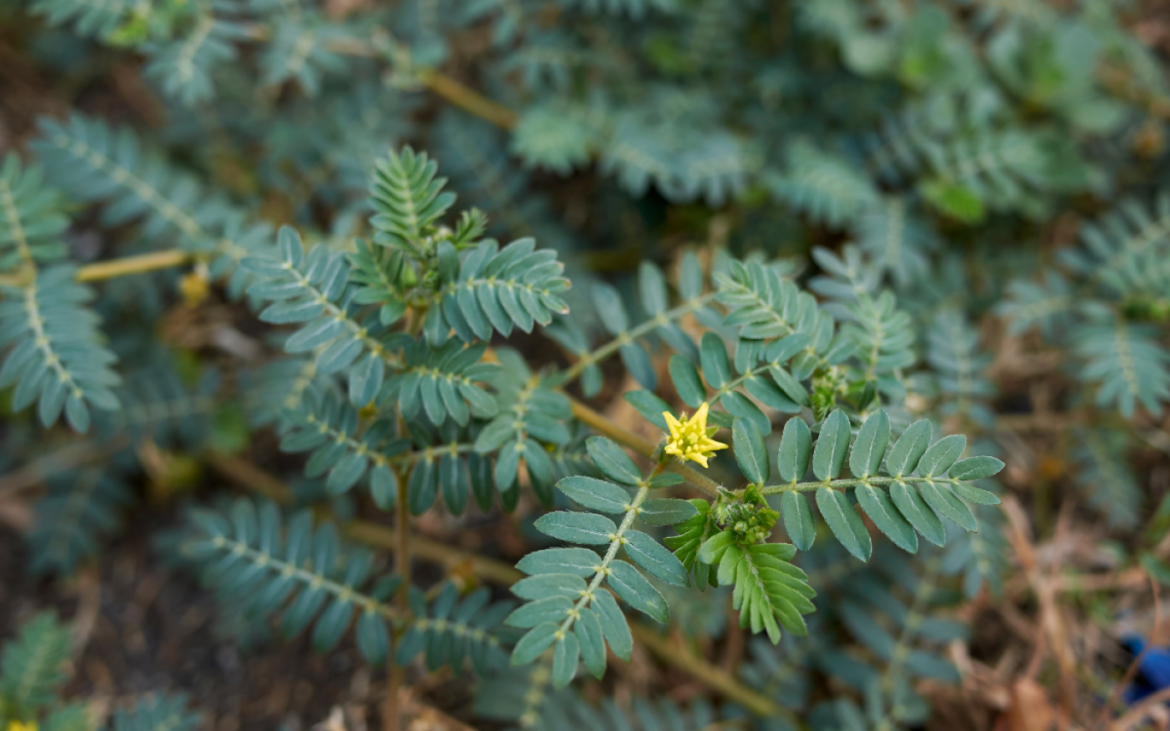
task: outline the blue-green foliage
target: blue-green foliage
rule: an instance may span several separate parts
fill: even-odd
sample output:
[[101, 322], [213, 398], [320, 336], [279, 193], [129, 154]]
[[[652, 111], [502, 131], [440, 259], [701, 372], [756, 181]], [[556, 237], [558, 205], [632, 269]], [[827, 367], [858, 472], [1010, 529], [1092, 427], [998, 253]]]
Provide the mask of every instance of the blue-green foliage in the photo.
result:
[[[58, 696], [68, 679], [67, 664], [70, 658], [71, 642], [70, 628], [59, 623], [54, 612], [44, 612], [27, 621], [20, 629], [19, 636], [6, 642], [0, 652], [0, 722], [7, 728], [42, 728], [48, 731], [85, 731], [94, 727], [87, 704], [81, 703], [64, 704]], [[188, 711], [185, 694], [150, 696], [138, 701], [132, 709], [117, 709], [109, 726], [102, 727], [114, 731], [194, 731], [202, 721], [200, 713]]]
[[22, 286], [4, 286], [5, 300], [0, 306], [0, 345], [12, 346], [0, 372], [0, 387], [15, 386], [12, 402], [13, 410], [22, 410], [35, 402], [41, 424], [51, 426], [63, 412], [69, 424], [79, 432], [86, 432], [91, 421], [90, 406], [107, 410], [118, 409], [119, 401], [112, 389], [121, 379], [111, 367], [117, 357], [101, 344], [97, 315], [85, 306], [93, 299], [93, 291], [87, 286], [76, 282], [76, 269], [67, 263], [36, 272], [31, 282]]
[[[28, 159], [9, 155], [0, 169], [0, 342], [8, 349], [0, 380], [17, 411], [36, 403], [41, 423], [98, 431], [106, 445], [211, 456], [245, 411], [250, 423], [233, 445], [272, 443], [304, 460], [304, 495], [330, 500], [339, 520], [381, 510], [450, 513], [536, 511], [534, 529], [567, 544], [521, 557], [518, 610], [444, 586], [399, 586], [377, 557], [343, 547], [333, 526], [243, 501], [223, 515], [197, 511], [191, 547], [230, 615], [311, 633], [322, 650], [336, 645], [351, 623], [368, 659], [407, 661], [425, 650], [429, 666], [533, 661], [521, 677], [501, 678], [492, 715], [543, 728], [692, 729], [716, 720], [701, 702], [686, 714], [671, 704], [589, 707], [560, 686], [634, 652], [630, 620], [641, 614], [674, 625], [686, 592], [726, 586], [742, 626], [782, 643], [782, 654], [760, 641], [744, 678], [817, 729], [919, 726], [929, 714], [914, 679], [954, 680], [938, 648], [962, 631], [938, 613], [1001, 582], [1009, 561], [994, 475], [1003, 466], [977, 438], [996, 431], [995, 316], [1028, 348], [1037, 329], [1070, 383], [1063, 407], [1083, 409], [1085, 426], [1059, 442], [1085, 499], [1121, 529], [1141, 521], [1143, 482], [1127, 461], [1133, 434], [1170, 399], [1170, 211], [1155, 113], [1169, 90], [1158, 61], [1102, 3], [732, 3], [715, 0], [484, 0], [339, 7], [307, 2], [33, 0], [27, 8], [73, 46], [57, 59], [34, 30], [37, 57], [84, 80], [130, 58], [159, 96], [106, 84], [135, 103], [110, 108], [123, 127], [77, 112], [41, 122]], [[30, 540], [35, 571], [68, 572], [94, 552], [132, 496], [130, 465], [69, 470], [51, 481]], [[652, 473], [613, 443], [585, 439], [599, 423], [572, 395], [613, 397], [620, 369], [642, 388], [621, 395], [643, 418], [636, 444]], [[729, 444], [700, 476], [662, 451], [667, 413], [683, 419], [707, 403], [712, 437]], [[169, 257], [188, 293], [211, 281], [210, 298], [190, 311], [173, 304], [178, 277], [165, 271], [109, 282], [85, 261], [144, 253]], [[191, 337], [204, 375], [142, 343], [176, 333]], [[164, 716], [192, 724], [175, 699], [115, 720], [116, 729], [152, 728]], [[664, 494], [681, 481], [704, 493], [688, 502]], [[506, 615], [524, 636], [490, 631]], [[75, 728], [74, 709], [44, 727]], [[822, 675], [839, 696], [819, 703]], [[411, 613], [391, 599], [407, 591]]]
[[67, 250], [62, 237], [70, 222], [62, 213], [59, 192], [43, 184], [43, 172], [37, 168], [24, 169], [16, 154], [8, 154], [0, 171], [0, 209], [7, 224], [0, 231], [0, 271], [10, 271], [27, 262], [53, 262], [66, 257]]
[[49, 573], [70, 574], [82, 560], [91, 559], [99, 553], [101, 539], [117, 531], [122, 526], [122, 513], [132, 500], [132, 495], [118, 469], [112, 465], [107, 468], [92, 468], [54, 476], [48, 480], [48, 494], [38, 503], [34, 527], [27, 537], [32, 555], [29, 569], [35, 573]]
[[64, 666], [69, 657], [70, 645], [69, 629], [58, 622], [55, 613], [46, 612], [38, 615], [22, 627], [18, 638], [6, 643], [0, 653], [0, 721], [35, 723], [40, 711], [54, 702], [58, 691], [67, 679]]
[[186, 696], [182, 694], [151, 696], [138, 701], [131, 710], [119, 709], [115, 714], [109, 731], [193, 731], [198, 728], [203, 719], [200, 713], [189, 711]]
[[[192, 535], [182, 548], [186, 556], [200, 567], [205, 580], [215, 587], [221, 599], [255, 617], [281, 616], [281, 633], [289, 639], [312, 627], [313, 646], [323, 652], [337, 645], [353, 621], [358, 648], [371, 663], [382, 664], [393, 656], [395, 663], [406, 664], [425, 649], [428, 666], [450, 665], [458, 671], [467, 657], [479, 674], [488, 671], [500, 658], [499, 641], [489, 632], [511, 608], [506, 602], [488, 607], [488, 593], [483, 590], [460, 600], [450, 585], [431, 604], [420, 594], [412, 594], [412, 615], [406, 615], [386, 602], [402, 583], [399, 576], [379, 573], [371, 551], [344, 546], [333, 523], [314, 527], [312, 515], [306, 511], [284, 519], [274, 504], [241, 500], [234, 503], [227, 517], [205, 509], [191, 513]], [[406, 631], [395, 648], [391, 646], [391, 628]]]

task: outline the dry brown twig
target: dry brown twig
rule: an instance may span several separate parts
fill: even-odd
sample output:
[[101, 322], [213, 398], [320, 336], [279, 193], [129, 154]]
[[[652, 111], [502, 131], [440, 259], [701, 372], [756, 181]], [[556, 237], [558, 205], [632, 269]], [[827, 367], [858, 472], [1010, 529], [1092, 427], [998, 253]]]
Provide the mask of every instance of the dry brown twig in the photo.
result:
[[1010, 525], [1009, 539], [1040, 606], [1040, 627], [1043, 633], [1037, 639], [1036, 651], [1030, 664], [1027, 677], [1034, 677], [1038, 674], [1044, 655], [1050, 653], [1056, 661], [1061, 691], [1062, 722], [1066, 722], [1071, 715], [1076, 685], [1075, 660], [1067, 643], [1067, 635], [1057, 602], [1053, 578], [1043, 574], [1037, 560], [1035, 549], [1029, 536], [1030, 530], [1028, 520], [1022, 507], [1014, 496], [1006, 496], [1003, 506]]

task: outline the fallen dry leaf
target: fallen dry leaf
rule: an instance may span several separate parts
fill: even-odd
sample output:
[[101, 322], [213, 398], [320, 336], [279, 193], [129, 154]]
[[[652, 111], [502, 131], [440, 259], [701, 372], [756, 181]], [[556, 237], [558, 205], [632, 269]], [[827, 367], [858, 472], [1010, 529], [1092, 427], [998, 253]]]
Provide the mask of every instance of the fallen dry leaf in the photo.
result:
[[1013, 685], [1011, 691], [1011, 704], [1006, 714], [1008, 731], [1047, 731], [1055, 720], [1056, 714], [1048, 699], [1047, 692], [1039, 683], [1029, 678], [1019, 678]]

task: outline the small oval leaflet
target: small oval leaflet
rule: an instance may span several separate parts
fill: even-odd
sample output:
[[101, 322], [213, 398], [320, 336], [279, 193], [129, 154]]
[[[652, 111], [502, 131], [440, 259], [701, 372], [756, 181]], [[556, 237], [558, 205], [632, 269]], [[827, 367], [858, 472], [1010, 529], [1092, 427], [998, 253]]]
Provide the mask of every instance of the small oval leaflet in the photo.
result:
[[652, 498], [644, 501], [640, 507], [639, 517], [644, 523], [655, 526], [668, 525], [675, 525], [689, 519], [697, 514], [697, 509], [689, 501], [672, 498]]

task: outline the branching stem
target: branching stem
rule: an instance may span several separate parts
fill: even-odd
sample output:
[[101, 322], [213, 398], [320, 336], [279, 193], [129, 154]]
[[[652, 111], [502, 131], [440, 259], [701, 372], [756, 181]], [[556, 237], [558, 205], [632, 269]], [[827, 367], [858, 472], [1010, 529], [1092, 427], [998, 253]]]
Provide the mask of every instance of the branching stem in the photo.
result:
[[[680, 646], [658, 631], [637, 623], [631, 623], [630, 628], [635, 639], [669, 665], [683, 671], [759, 716], [791, 718], [789, 714], [767, 697], [743, 684], [739, 679]], [[417, 535], [411, 541], [416, 554], [429, 561], [448, 566], [468, 566], [478, 577], [508, 587], [525, 576], [508, 563], [479, 555], [467, 553], [449, 545]], [[292, 490], [278, 479], [244, 459], [212, 454], [207, 459], [213, 467], [245, 488], [258, 492], [280, 503], [289, 503], [292, 498]], [[385, 526], [365, 521], [352, 521], [342, 526], [342, 533], [353, 540], [384, 549], [395, 550], [398, 541], [397, 532]], [[323, 513], [327, 519], [335, 519], [327, 513]]]

